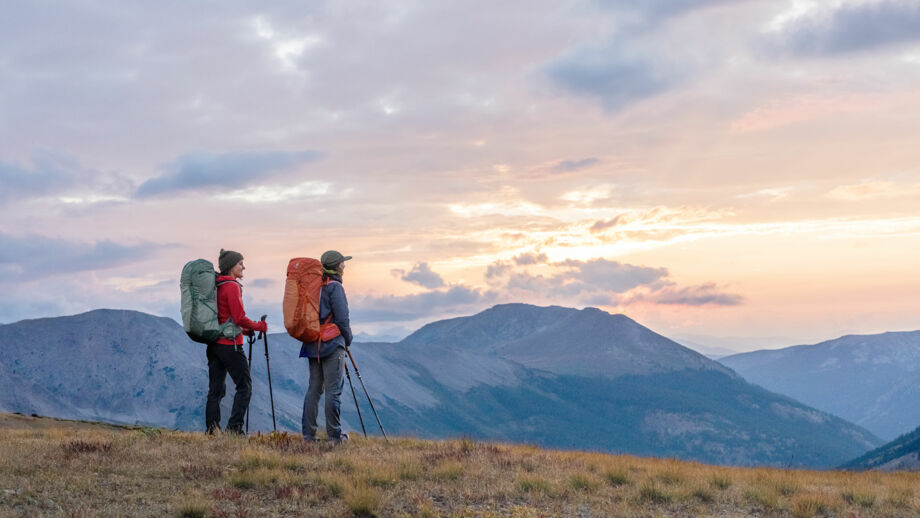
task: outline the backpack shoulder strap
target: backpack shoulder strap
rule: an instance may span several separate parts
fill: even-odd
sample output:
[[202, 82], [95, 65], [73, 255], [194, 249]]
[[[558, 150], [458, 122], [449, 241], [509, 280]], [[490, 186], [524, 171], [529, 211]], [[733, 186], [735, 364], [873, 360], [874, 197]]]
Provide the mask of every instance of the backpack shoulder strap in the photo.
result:
[[229, 280], [231, 281], [225, 281], [217, 282], [216, 285], [217, 288], [225, 284], [231, 283], [235, 283], [239, 286], [240, 292], [242, 292], [242, 285], [239, 281], [233, 280]]
[[[341, 284], [336, 281], [332, 279], [325, 278], [323, 282], [323, 286], [324, 288], [332, 284]], [[327, 324], [331, 322], [333, 316], [331, 312], [330, 310], [330, 312], [325, 321], [326, 322], [321, 322], [321, 324]], [[322, 290], [320, 296], [322, 297]]]

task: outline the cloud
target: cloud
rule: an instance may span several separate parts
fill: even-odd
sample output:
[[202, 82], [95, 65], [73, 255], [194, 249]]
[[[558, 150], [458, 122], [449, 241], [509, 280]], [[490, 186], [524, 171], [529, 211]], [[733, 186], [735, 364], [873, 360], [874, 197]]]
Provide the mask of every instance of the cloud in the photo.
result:
[[596, 233], [610, 228], [615, 227], [626, 221], [626, 214], [620, 214], [613, 218], [608, 220], [597, 220], [590, 228], [591, 233]]
[[545, 263], [548, 261], [548, 256], [544, 253], [539, 254], [531, 253], [517, 255], [514, 259], [515, 264], [520, 266], [527, 265], [531, 265]]
[[195, 153], [184, 155], [164, 167], [166, 173], [158, 177], [147, 180], [139, 186], [135, 194], [138, 198], [143, 198], [172, 193], [210, 188], [234, 189], [250, 185], [274, 174], [292, 169], [298, 166], [318, 160], [323, 154], [309, 150], [297, 152], [238, 152], [215, 155], [207, 153]]
[[276, 279], [268, 278], [257, 278], [246, 281], [246, 286], [256, 288], [270, 288], [278, 285], [278, 281]]
[[615, 42], [606, 47], [598, 48], [584, 48], [571, 51], [558, 58], [547, 67], [546, 72], [551, 81], [556, 85], [569, 92], [598, 100], [608, 111], [618, 111], [633, 103], [656, 95], [668, 89], [678, 82], [677, 69], [658, 66], [652, 60], [626, 54], [620, 49], [621, 43]]
[[597, 294], [603, 293], [609, 302], [609, 295], [623, 293], [641, 286], [653, 284], [669, 276], [667, 269], [631, 265], [600, 258], [587, 261], [569, 260], [549, 264], [556, 272], [547, 275], [539, 274], [534, 275], [526, 271], [513, 271], [509, 264], [500, 270], [487, 271], [487, 277], [491, 274], [493, 279], [504, 274], [507, 278], [504, 288], [512, 293], [538, 295], [548, 298], [575, 297], [581, 301], [584, 294], [597, 301]]
[[[328, 182], [308, 181], [293, 185], [260, 185], [217, 194], [216, 198], [233, 201], [240, 201], [255, 204], [297, 201], [325, 196], [331, 193], [332, 184]], [[336, 196], [340, 199], [345, 197], [348, 193], [340, 193]]]
[[637, 303], [646, 302], [663, 305], [704, 306], [708, 305], [721, 306], [736, 306], [742, 304], [744, 300], [743, 295], [719, 292], [715, 283], [707, 283], [701, 285], [679, 288], [672, 284], [658, 288], [646, 293], [633, 294], [617, 301], [619, 304], [626, 305]]
[[496, 279], [504, 276], [508, 274], [512, 268], [509, 264], [499, 261], [495, 262], [487, 266], [487, 270], [485, 276], [487, 280]]
[[169, 246], [154, 244], [124, 245], [109, 240], [87, 243], [58, 239], [32, 234], [16, 236], [0, 231], [0, 276], [22, 280], [32, 280], [43, 277], [114, 268], [146, 260], [156, 251]]
[[626, 1], [618, 0], [597, 0], [601, 5], [618, 10], [631, 10], [642, 15], [646, 23], [658, 22], [694, 10], [714, 5], [736, 2], [738, 0], [630, 0]]
[[563, 194], [560, 199], [570, 202], [577, 205], [588, 206], [597, 205], [604, 206], [610, 201], [617, 186], [606, 184], [599, 184], [591, 186], [572, 190]]
[[0, 281], [4, 291], [4, 299], [0, 301], [0, 322], [7, 323], [29, 318], [55, 317], [80, 313], [100, 308], [131, 309], [168, 317], [181, 322], [181, 315], [179, 311], [178, 276], [158, 280], [155, 273], [142, 273], [143, 278], [113, 277], [101, 272], [75, 275], [54, 276], [7, 285]]
[[920, 3], [913, 1], [890, 1], [837, 5], [828, 9], [813, 9], [803, 14], [787, 19], [770, 38], [768, 45], [773, 48], [801, 56], [827, 56], [869, 50], [890, 45], [920, 40]]
[[626, 264], [601, 258], [584, 261], [569, 259], [561, 262], [545, 263], [551, 268], [548, 273], [535, 274], [525, 271], [516, 270], [511, 263], [497, 262], [489, 266], [486, 276], [493, 289], [507, 298], [516, 299], [523, 297], [528, 299], [539, 298], [558, 301], [567, 305], [626, 306], [639, 303], [649, 303], [663, 305], [705, 306], [703, 305], [732, 306], [742, 304], [745, 299], [740, 295], [721, 292], [714, 282], [696, 286], [680, 287], [670, 280], [668, 269]]
[[600, 258], [587, 261], [566, 260], [562, 264], [573, 269], [568, 275], [572, 278], [591, 287], [595, 287], [603, 291], [624, 292], [639, 286], [653, 283], [669, 275], [667, 268], [655, 268], [625, 264]]
[[584, 169], [600, 163], [600, 159], [593, 157], [577, 160], [568, 159], [561, 161], [552, 168], [552, 171], [558, 173], [572, 172]]
[[[659, 95], [683, 84], [698, 66], [696, 54], [687, 53], [684, 41], [671, 41], [657, 34], [661, 25], [671, 18], [707, 7], [723, 4], [737, 4], [739, 0], [660, 0], [642, 1], [596, 0], [597, 4], [614, 13], [611, 23], [616, 32], [608, 36], [607, 44], [589, 43], [571, 49], [550, 62], [545, 71], [552, 83], [568, 92], [597, 100], [610, 112], [617, 112], [637, 102]], [[656, 47], [656, 40], [664, 43], [663, 47]], [[562, 163], [562, 171], [570, 164]], [[587, 167], [595, 163], [591, 162], [581, 167]]]
[[440, 288], [446, 285], [442, 277], [431, 270], [427, 262], [419, 262], [408, 273], [403, 270], [391, 270], [392, 274], [399, 277], [404, 281], [416, 284], [429, 289], [433, 289]]
[[460, 285], [454, 285], [445, 290], [429, 291], [420, 294], [358, 297], [353, 305], [354, 320], [364, 322], [409, 321], [430, 317], [434, 314], [449, 312], [458, 312], [485, 304], [496, 302], [497, 294], [492, 291], [485, 291]]
[[599, 233], [611, 229], [617, 229], [645, 232], [648, 236], [667, 234], [673, 231], [672, 227], [710, 221], [717, 221], [733, 214], [729, 210], [713, 210], [702, 207], [685, 206], [673, 207], [660, 206], [649, 209], [643, 209], [627, 211], [607, 220], [597, 220], [588, 229], [593, 233]]
[[26, 167], [19, 165], [0, 161], [0, 201], [16, 199], [31, 198], [58, 193], [78, 184], [81, 173], [85, 175], [74, 161], [51, 153], [34, 153], [31, 162], [31, 167]]

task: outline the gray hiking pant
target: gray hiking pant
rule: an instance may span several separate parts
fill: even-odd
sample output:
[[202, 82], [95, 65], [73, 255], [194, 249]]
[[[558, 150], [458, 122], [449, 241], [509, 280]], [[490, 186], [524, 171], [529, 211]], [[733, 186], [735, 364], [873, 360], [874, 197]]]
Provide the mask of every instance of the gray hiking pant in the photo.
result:
[[302, 432], [304, 439], [315, 439], [320, 395], [325, 391], [325, 419], [327, 435], [331, 440], [338, 439], [342, 433], [340, 421], [341, 405], [341, 395], [343, 390], [346, 350], [340, 347], [328, 356], [318, 360], [313, 358], [309, 358], [309, 383], [303, 406], [302, 427]]

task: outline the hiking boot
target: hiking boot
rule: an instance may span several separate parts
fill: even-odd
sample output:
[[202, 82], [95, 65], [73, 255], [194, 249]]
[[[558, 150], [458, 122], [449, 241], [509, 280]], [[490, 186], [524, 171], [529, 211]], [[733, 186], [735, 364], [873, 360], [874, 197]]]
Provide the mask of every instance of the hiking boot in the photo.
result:
[[242, 427], [228, 427], [225, 432], [225, 433], [233, 435], [241, 436], [245, 436], [246, 435]]
[[211, 423], [213, 424], [208, 425], [206, 432], [207, 435], [216, 435], [220, 433], [221, 431], [220, 425], [216, 423]]
[[331, 439], [331, 441], [334, 445], [338, 445], [349, 440], [349, 437], [347, 433], [343, 432], [337, 437]]

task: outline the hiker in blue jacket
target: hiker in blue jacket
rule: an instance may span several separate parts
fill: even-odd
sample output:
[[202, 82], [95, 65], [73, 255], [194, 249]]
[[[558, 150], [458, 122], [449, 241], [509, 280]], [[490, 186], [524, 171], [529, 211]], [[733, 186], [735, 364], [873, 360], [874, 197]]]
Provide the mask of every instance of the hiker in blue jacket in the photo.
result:
[[328, 320], [338, 326], [340, 335], [328, 341], [303, 343], [300, 356], [309, 358], [309, 383], [303, 406], [302, 427], [303, 438], [307, 441], [315, 441], [316, 437], [318, 409], [320, 397], [325, 390], [325, 413], [326, 429], [329, 440], [337, 444], [348, 439], [347, 434], [342, 431], [340, 422], [341, 406], [341, 395], [343, 390], [346, 349], [351, 344], [353, 336], [350, 328], [348, 304], [342, 282], [345, 263], [352, 256], [344, 256], [337, 251], [331, 250], [323, 253], [320, 260], [324, 270], [319, 312], [320, 322], [324, 323]]

